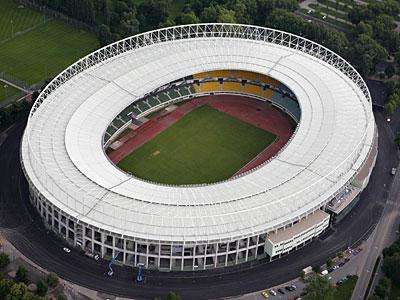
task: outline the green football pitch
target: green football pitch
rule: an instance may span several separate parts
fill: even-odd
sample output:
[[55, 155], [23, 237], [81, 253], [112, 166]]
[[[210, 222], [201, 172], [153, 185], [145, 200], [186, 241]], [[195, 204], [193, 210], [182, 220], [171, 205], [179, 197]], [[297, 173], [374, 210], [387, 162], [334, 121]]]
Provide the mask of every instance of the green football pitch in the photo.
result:
[[201, 106], [186, 115], [167, 129], [123, 159], [118, 165], [122, 169], [140, 178], [160, 183], [181, 185], [188, 184], [213, 183], [229, 178], [255, 157], [259, 153], [275, 140], [275, 135], [207, 106]]
[[81, 57], [94, 50], [99, 46], [96, 36], [88, 31], [73, 27], [60, 20], [51, 19], [40, 12], [18, 5], [15, 1], [9, 0], [0, 0], [0, 71], [24, 81], [30, 85], [51, 78]]

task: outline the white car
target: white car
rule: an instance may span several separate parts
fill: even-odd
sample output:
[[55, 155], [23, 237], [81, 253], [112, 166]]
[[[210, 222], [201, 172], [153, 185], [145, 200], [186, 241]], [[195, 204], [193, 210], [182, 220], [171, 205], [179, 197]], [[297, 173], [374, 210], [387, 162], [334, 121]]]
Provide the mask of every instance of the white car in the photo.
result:
[[396, 168], [392, 168], [391, 173], [391, 175], [395, 175], [397, 170]]
[[63, 249], [66, 253], [70, 253], [71, 251], [69, 248], [65, 247]]
[[272, 289], [270, 289], [268, 290], [271, 295], [275, 296], [278, 294]]
[[94, 258], [97, 262], [99, 260], [99, 256], [98, 254], [94, 255], [93, 259]]

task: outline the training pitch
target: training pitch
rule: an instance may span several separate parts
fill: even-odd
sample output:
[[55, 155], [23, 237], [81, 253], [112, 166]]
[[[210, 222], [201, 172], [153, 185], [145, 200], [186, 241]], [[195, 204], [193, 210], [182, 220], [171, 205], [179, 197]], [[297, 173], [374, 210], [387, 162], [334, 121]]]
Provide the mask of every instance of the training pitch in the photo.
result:
[[205, 105], [197, 108], [183, 117], [167, 129], [123, 159], [118, 165], [122, 169], [140, 178], [160, 183], [181, 185], [186, 184], [212, 183], [228, 179], [256, 156], [276, 139], [275, 135]]

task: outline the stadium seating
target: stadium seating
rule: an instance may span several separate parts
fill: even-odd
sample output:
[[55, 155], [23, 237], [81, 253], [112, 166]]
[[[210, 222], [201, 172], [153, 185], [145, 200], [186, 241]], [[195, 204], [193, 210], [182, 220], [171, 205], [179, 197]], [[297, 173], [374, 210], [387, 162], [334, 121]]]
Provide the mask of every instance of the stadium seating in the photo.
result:
[[[172, 87], [168, 90], [162, 91], [154, 95], [150, 95], [131, 104], [118, 115], [108, 127], [104, 137], [104, 143], [119, 129], [131, 120], [131, 115], [137, 116], [149, 110], [154, 107], [171, 100], [197, 93], [225, 92], [243, 93], [257, 96], [268, 99], [274, 103], [286, 109], [298, 121], [300, 117], [300, 109], [298, 103], [290, 97], [291, 91], [284, 85], [269, 76], [246, 71], [236, 70], [218, 70], [214, 71], [200, 73], [193, 75], [193, 79], [198, 80], [199, 83], [183, 85], [175, 87]], [[217, 79], [224, 78], [222, 83]]]
[[229, 70], [215, 70], [217, 71], [212, 71], [199, 73], [194, 75], [193, 76], [194, 79], [215, 78], [226, 78], [231, 77], [231, 71]]
[[222, 84], [221, 84], [217, 81], [212, 81], [210, 82], [204, 82], [199, 85], [195, 85], [195, 89], [197, 93], [204, 93], [213, 92], [217, 92], [222, 90]]
[[243, 87], [241, 83], [239, 82], [224, 81], [223, 86], [223, 90], [226, 91], [238, 92], [242, 92]]
[[190, 95], [196, 93], [194, 86], [183, 86], [177, 87], [168, 91], [163, 91], [155, 95], [152, 95], [133, 103], [124, 109], [112, 122], [108, 127], [104, 136], [104, 142], [106, 143], [118, 129], [122, 128], [122, 126], [131, 120], [131, 115], [137, 116], [141, 114], [158, 105], [174, 99]]
[[260, 74], [252, 72], [246, 71], [237, 70], [233, 70], [231, 71], [231, 75], [230, 77], [234, 78], [251, 80], [254, 81], [258, 81], [260, 80], [259, 75], [260, 77]]
[[243, 92], [246, 93], [262, 97], [265, 97], [264, 92], [262, 87], [257, 85], [246, 83], [243, 88]]
[[[285, 108], [296, 120], [297, 122], [298, 120], [299, 122], [301, 113], [299, 105], [297, 101], [293, 100], [290, 96], [282, 94], [281, 92], [276, 91], [273, 95], [272, 99], [271, 99], [273, 103]], [[283, 91], [287, 91], [288, 89], [284, 86], [282, 84], [278, 87]]]

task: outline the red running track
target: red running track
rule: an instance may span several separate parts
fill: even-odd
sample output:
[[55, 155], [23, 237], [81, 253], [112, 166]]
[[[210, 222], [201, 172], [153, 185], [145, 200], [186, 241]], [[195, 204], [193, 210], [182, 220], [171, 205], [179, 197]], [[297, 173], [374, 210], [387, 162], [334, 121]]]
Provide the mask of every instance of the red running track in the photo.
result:
[[173, 111], [167, 114], [160, 114], [153, 117], [150, 120], [134, 130], [130, 131], [118, 140], [123, 143], [118, 149], [111, 151], [108, 155], [112, 162], [116, 164], [129, 154], [153, 138], [159, 133], [166, 129], [192, 110], [202, 105], [209, 105], [215, 109], [228, 114], [236, 118], [277, 135], [277, 139], [260, 153], [251, 161], [239, 170], [235, 175], [248, 171], [270, 159], [276, 155], [288, 141], [293, 133], [293, 129], [289, 117], [279, 110], [264, 102], [247, 97], [242, 96], [222, 95], [217, 96], [208, 96], [194, 99], [178, 107]]

